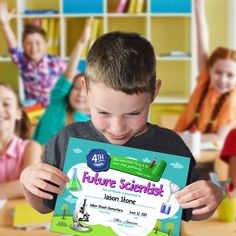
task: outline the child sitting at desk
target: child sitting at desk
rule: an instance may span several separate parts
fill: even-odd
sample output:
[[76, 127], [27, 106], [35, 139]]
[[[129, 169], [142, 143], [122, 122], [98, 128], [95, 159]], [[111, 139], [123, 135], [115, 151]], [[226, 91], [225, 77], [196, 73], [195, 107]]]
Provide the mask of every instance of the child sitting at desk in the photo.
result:
[[227, 48], [219, 47], [208, 58], [208, 34], [207, 25], [204, 13], [204, 0], [195, 0], [195, 8], [197, 28], [198, 50], [198, 62], [200, 75], [197, 81], [197, 85], [185, 109], [181, 115], [174, 130], [180, 132], [191, 129], [195, 125], [202, 134], [202, 141], [223, 141], [230, 129], [235, 125], [236, 117], [236, 91], [235, 87], [236, 83], [236, 51]]
[[0, 190], [0, 198], [15, 198], [24, 196], [22, 189], [20, 185], [19, 178], [21, 173], [24, 168], [31, 164], [39, 163], [41, 157], [42, 151], [40, 145], [37, 143], [28, 139], [30, 135], [30, 124], [26, 114], [23, 110], [20, 104], [19, 99], [17, 95], [9, 84], [0, 83]]

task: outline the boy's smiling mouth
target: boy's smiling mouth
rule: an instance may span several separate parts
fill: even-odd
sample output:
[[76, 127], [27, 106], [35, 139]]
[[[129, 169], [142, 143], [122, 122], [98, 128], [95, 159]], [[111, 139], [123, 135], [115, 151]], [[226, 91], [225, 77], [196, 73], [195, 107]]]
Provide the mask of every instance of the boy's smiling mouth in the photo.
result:
[[120, 135], [114, 135], [113, 133], [109, 132], [108, 133], [108, 134], [112, 139], [117, 140], [122, 140], [127, 138], [128, 137], [128, 133]]

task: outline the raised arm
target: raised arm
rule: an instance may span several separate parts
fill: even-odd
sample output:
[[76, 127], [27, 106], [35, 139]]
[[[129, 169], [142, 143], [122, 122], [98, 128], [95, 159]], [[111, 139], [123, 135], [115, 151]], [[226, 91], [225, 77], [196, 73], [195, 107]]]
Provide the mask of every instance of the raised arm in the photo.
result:
[[207, 23], [206, 19], [205, 14], [204, 0], [195, 0], [195, 11], [196, 23], [197, 39], [197, 43], [198, 49], [197, 47], [198, 59], [198, 63], [199, 73], [201, 73], [206, 70], [207, 66], [209, 48], [209, 40]]
[[88, 19], [87, 19], [85, 27], [82, 35], [77, 42], [75, 47], [74, 48], [70, 57], [70, 59], [65, 72], [65, 75], [68, 80], [73, 81], [75, 75], [77, 70], [77, 68], [81, 53], [84, 47], [88, 41], [90, 36], [92, 22], [93, 18], [91, 17]]
[[13, 17], [15, 10], [13, 10], [10, 12], [8, 12], [7, 3], [5, 2], [0, 2], [0, 22], [2, 26], [4, 34], [5, 37], [9, 48], [10, 49], [16, 48], [17, 44], [16, 38], [12, 30], [10, 25], [10, 21]]

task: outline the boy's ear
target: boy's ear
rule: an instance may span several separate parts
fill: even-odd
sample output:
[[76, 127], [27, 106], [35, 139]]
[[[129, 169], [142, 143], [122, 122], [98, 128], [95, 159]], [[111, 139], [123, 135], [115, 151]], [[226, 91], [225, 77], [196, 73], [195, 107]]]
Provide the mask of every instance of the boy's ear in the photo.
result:
[[154, 101], [158, 94], [161, 86], [161, 81], [162, 80], [158, 79], [156, 81], [155, 87], [155, 91], [154, 92], [152, 101]]
[[86, 97], [88, 93], [86, 84], [84, 75], [81, 79], [81, 81], [82, 87], [85, 89]]

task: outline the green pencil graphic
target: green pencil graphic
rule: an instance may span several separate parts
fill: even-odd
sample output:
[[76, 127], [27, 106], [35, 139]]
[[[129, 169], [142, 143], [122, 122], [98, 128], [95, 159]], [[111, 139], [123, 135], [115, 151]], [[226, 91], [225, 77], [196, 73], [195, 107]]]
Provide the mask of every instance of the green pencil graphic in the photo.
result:
[[112, 155], [111, 157], [110, 168], [116, 170], [127, 173], [150, 180], [156, 182], [158, 182], [162, 176], [165, 169], [167, 165], [165, 161], [163, 160], [156, 161], [150, 164], [151, 163], [147, 163], [133, 159], [126, 158]]

